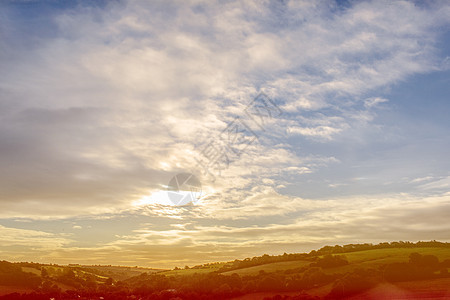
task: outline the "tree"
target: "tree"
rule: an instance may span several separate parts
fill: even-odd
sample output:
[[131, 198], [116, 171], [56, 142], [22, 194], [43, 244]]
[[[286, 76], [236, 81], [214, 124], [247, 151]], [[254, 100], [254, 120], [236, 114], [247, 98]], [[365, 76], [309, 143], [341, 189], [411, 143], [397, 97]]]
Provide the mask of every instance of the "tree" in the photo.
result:
[[41, 277], [44, 278], [48, 278], [49, 276], [49, 274], [46, 268], [42, 267], [41, 270]]
[[258, 287], [258, 291], [265, 291], [269, 292], [280, 291], [284, 290], [285, 287], [284, 282], [281, 277], [271, 275], [271, 276], [264, 277], [259, 283]]
[[113, 280], [110, 276], [105, 282], [106, 285], [112, 285], [113, 284]]
[[336, 255], [334, 256], [330, 254], [328, 254], [321, 258], [317, 259], [317, 261], [311, 265], [315, 267], [330, 268], [341, 266], [348, 265], [348, 262], [345, 256], [341, 255]]
[[439, 259], [434, 255], [422, 255], [418, 253], [415, 252], [410, 254], [409, 259], [409, 263], [415, 266], [420, 269], [431, 270], [435, 270], [439, 269]]
[[424, 255], [422, 258], [422, 266], [425, 268], [432, 270], [437, 270], [439, 267], [439, 259], [434, 255]]
[[416, 252], [414, 252], [409, 255], [409, 261], [411, 264], [418, 265], [420, 264], [422, 257], [422, 255]]

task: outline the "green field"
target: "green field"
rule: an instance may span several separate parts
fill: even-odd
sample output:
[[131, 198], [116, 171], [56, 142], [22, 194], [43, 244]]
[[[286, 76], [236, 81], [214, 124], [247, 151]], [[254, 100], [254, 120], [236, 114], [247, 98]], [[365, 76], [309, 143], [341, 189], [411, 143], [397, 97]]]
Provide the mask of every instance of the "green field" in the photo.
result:
[[[341, 273], [350, 271], [356, 268], [377, 268], [383, 265], [396, 262], [407, 262], [411, 253], [416, 252], [425, 255], [435, 255], [441, 261], [446, 259], [450, 259], [450, 249], [446, 248], [427, 248], [392, 248], [368, 250], [362, 251], [343, 253], [337, 255], [343, 255], [347, 258], [349, 265], [341, 267], [326, 269], [324, 271], [329, 274], [334, 273]], [[312, 261], [300, 260], [298, 261], [291, 261], [271, 263], [228, 271], [220, 274], [229, 275], [235, 273], [241, 276], [252, 275], [258, 275], [261, 270], [267, 273], [276, 272], [299, 268], [309, 265]], [[213, 272], [218, 270], [227, 263], [221, 263], [198, 269], [185, 269], [165, 271], [159, 273], [167, 276], [190, 275], [197, 273], [206, 273]]]
[[307, 261], [301, 260], [303, 261], [294, 261], [280, 262], [267, 264], [240, 269], [230, 271], [222, 273], [224, 275], [230, 275], [235, 273], [241, 276], [250, 275], [257, 275], [261, 271], [268, 273], [287, 270], [290, 269], [300, 268], [309, 265], [312, 261]]
[[398, 262], [408, 262], [410, 253], [416, 252], [425, 255], [434, 255], [441, 261], [446, 259], [450, 259], [450, 249], [446, 248], [388, 248], [386, 249], [378, 249], [355, 252], [345, 253], [341, 254], [347, 258], [349, 265], [341, 267], [333, 268], [324, 270], [325, 273], [341, 273], [350, 271], [357, 268], [377, 268], [383, 265]]
[[450, 259], [450, 248], [432, 248], [428, 247], [426, 248], [394, 248], [378, 249], [362, 251], [346, 253], [344, 255], [348, 258], [349, 263], [366, 262], [371, 260], [386, 259], [393, 259], [392, 262], [397, 261], [408, 261], [410, 253], [416, 252], [423, 255], [427, 255], [431, 254], [436, 256], [440, 260]]
[[[329, 274], [336, 273], [342, 273], [350, 271], [357, 268], [377, 268], [383, 265], [396, 262], [407, 262], [411, 253], [416, 252], [425, 255], [435, 255], [441, 261], [446, 259], [450, 259], [450, 249], [446, 248], [388, 248], [384, 249], [378, 249], [354, 252], [344, 253], [338, 254], [345, 256], [349, 262], [347, 266], [325, 269], [324, 272]], [[299, 261], [293, 261], [272, 263], [234, 270], [222, 273], [225, 275], [229, 275], [236, 273], [242, 276], [245, 275], [256, 275], [263, 269], [266, 273], [283, 271], [291, 269], [300, 268], [311, 263], [310, 261], [301, 260]]]
[[32, 273], [39, 276], [41, 275], [41, 271], [35, 268], [31, 267], [22, 267], [22, 271], [25, 272]]

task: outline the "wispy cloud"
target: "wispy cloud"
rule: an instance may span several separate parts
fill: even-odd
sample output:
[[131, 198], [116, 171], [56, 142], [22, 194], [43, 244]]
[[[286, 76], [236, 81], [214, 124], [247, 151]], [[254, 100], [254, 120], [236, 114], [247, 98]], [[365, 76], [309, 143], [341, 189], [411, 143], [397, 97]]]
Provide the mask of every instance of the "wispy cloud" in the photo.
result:
[[[416, 75], [449, 70], [441, 51], [440, 40], [449, 21], [450, 6], [443, 2], [417, 3], [405, 1], [357, 1], [345, 7], [334, 1], [301, 2], [297, 1], [271, 2], [169, 2], [121, 1], [94, 7], [82, 2], [52, 11], [41, 30], [26, 31], [32, 26], [13, 3], [3, 4], [0, 19], [0, 95], [0, 166], [5, 172], [0, 173], [0, 216], [4, 218], [67, 219], [91, 215], [95, 220], [129, 213], [174, 221], [206, 218], [206, 228], [213, 219], [238, 222], [239, 226], [218, 227], [205, 240], [228, 231], [250, 239], [253, 223], [269, 218], [274, 233], [284, 231], [283, 217], [294, 215], [308, 224], [294, 221], [297, 231], [315, 227], [305, 239], [295, 234], [297, 241], [323, 242], [328, 234], [336, 239], [363, 238], [363, 234], [352, 236], [353, 226], [349, 220], [333, 234], [330, 227], [340, 225], [338, 221], [321, 228], [315, 215], [308, 213], [314, 208], [328, 218], [338, 213], [339, 205], [330, 199], [335, 195], [344, 197], [349, 206], [359, 203], [354, 195], [378, 195], [381, 200], [387, 193], [398, 196], [405, 192], [429, 196], [433, 193], [444, 193], [448, 187], [445, 166], [433, 166], [438, 181], [430, 181], [420, 173], [431, 174], [420, 162], [427, 150], [424, 135], [404, 136], [405, 129], [414, 120], [404, 120], [394, 113], [398, 101], [388, 96], [392, 88]], [[243, 110], [261, 90], [275, 101], [283, 113], [269, 121], [263, 131], [254, 126], [259, 139], [222, 171], [216, 181], [209, 180], [197, 165], [203, 146], [218, 135], [236, 117], [245, 117]], [[164, 234], [175, 238], [170, 242], [182, 247], [189, 244], [199, 233], [195, 230], [174, 228], [149, 235], [139, 232], [130, 233], [130, 238], [117, 241], [99, 251], [99, 257], [129, 242], [130, 260], [143, 259], [146, 240], [157, 235], [161, 263], [170, 255], [186, 259], [169, 249]], [[196, 173], [202, 180], [204, 197], [195, 207], [174, 207], [152, 202], [174, 174], [187, 171]], [[448, 138], [438, 143], [429, 142], [441, 158]], [[75, 257], [90, 249], [80, 246], [66, 257]], [[287, 245], [293, 236], [287, 235], [276, 240], [279, 245]], [[82, 235], [89, 229], [82, 224], [71, 227]], [[266, 245], [270, 241], [261, 235], [258, 243]], [[199, 253], [212, 245], [199, 243]], [[352, 215], [354, 225], [365, 221]], [[412, 238], [417, 229], [408, 226]], [[230, 238], [224, 245], [237, 242]], [[351, 180], [358, 177], [368, 178], [360, 181]], [[45, 20], [33, 19], [38, 25]]]

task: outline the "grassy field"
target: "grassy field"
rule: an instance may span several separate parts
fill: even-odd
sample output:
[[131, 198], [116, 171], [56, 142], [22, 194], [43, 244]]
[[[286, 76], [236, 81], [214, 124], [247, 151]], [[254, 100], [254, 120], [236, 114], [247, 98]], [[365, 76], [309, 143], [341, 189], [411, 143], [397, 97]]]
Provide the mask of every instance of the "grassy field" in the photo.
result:
[[22, 267], [22, 271], [25, 272], [32, 273], [39, 276], [41, 275], [41, 271], [35, 268], [31, 267]]
[[408, 262], [410, 253], [416, 252], [425, 255], [435, 255], [441, 261], [446, 259], [450, 259], [450, 249], [442, 248], [389, 248], [387, 249], [377, 249], [364, 251], [345, 253], [341, 254], [346, 257], [349, 262], [349, 265], [335, 268], [325, 269], [324, 272], [329, 274], [332, 273], [341, 273], [351, 271], [357, 268], [377, 268], [383, 265], [398, 262]]
[[290, 269], [300, 268], [308, 265], [312, 262], [310, 261], [289, 261], [285, 262], [280, 262], [267, 264], [246, 268], [234, 270], [222, 273], [224, 275], [230, 275], [236, 273], [241, 276], [250, 275], [257, 275], [262, 270], [268, 273], [287, 270]]
[[[450, 249], [446, 248], [387, 248], [345, 253], [339, 254], [345, 256], [349, 262], [349, 265], [345, 266], [327, 269], [324, 269], [324, 272], [329, 274], [346, 272], [351, 271], [357, 268], [377, 268], [382, 265], [397, 262], [407, 262], [411, 253], [416, 252], [425, 255], [435, 255], [441, 261], [446, 259], [450, 259]], [[229, 275], [236, 273], [242, 276], [245, 275], [257, 275], [262, 269], [267, 273], [289, 270], [302, 267], [312, 263], [308, 261], [300, 260], [301, 261], [280, 262], [261, 265], [247, 268], [239, 269], [222, 273], [225, 275]]]
[[378, 259], [390, 258], [394, 261], [408, 261], [410, 253], [416, 252], [425, 255], [431, 254], [437, 256], [439, 260], [450, 259], [450, 249], [446, 248], [388, 248], [386, 249], [379, 249], [363, 251], [347, 253], [344, 254], [347, 258], [350, 263], [368, 261]]

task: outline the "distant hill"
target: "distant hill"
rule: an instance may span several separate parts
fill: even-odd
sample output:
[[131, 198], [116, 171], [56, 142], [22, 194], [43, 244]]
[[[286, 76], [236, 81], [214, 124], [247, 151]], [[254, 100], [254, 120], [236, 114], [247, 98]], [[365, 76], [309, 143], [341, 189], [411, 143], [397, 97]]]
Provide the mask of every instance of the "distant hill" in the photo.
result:
[[[329, 254], [347, 254], [355, 252], [360, 252], [370, 250], [393, 249], [413, 249], [440, 248], [445, 253], [450, 250], [450, 243], [446, 243], [432, 240], [434, 241], [404, 242], [405, 241], [394, 242], [385, 242], [377, 244], [363, 243], [365, 244], [353, 244], [329, 246], [325, 246], [317, 250], [313, 250], [308, 253], [295, 253], [279, 255], [269, 255], [265, 254], [261, 256], [257, 256], [252, 258], [246, 258], [242, 260], [237, 259], [233, 261], [227, 262], [210, 263], [202, 265], [198, 265], [191, 268], [176, 268], [173, 270], [165, 272], [166, 275], [177, 275], [199, 273], [216, 271], [220, 273], [231, 272], [231, 271], [273, 263], [295, 261], [310, 261], [317, 257]], [[402, 253], [409, 253], [409, 251], [399, 251]]]
[[361, 299], [373, 297], [380, 299], [390, 296], [408, 298], [427, 297], [435, 299], [450, 299], [450, 244], [435, 241], [414, 243], [408, 242], [396, 242], [376, 244], [355, 244], [339, 246], [328, 246], [306, 253], [285, 254], [272, 256], [268, 255], [226, 262], [211, 263], [171, 270], [116, 266], [53, 265], [24, 262], [19, 264], [0, 260], [0, 299], [90, 299], [103, 297], [103, 299], [168, 299], [172, 298], [187, 299], [278, 299], [282, 296], [286, 299]]

